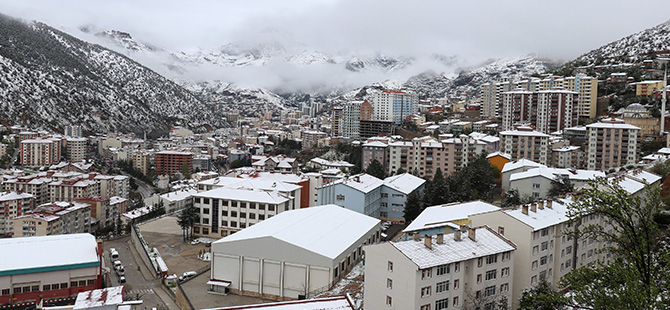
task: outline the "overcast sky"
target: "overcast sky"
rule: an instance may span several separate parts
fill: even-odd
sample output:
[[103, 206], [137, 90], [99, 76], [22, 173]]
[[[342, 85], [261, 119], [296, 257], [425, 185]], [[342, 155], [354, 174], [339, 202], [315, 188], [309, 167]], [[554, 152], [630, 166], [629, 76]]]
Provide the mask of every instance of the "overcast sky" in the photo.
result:
[[198, 1], [134, 0], [85, 1], [62, 0], [1, 0], [0, 12], [25, 19], [41, 21], [76, 35], [79, 26], [88, 25], [103, 30], [112, 29], [130, 32], [135, 39], [156, 45], [167, 50], [189, 50], [196, 47], [217, 48], [227, 43], [250, 44], [271, 40], [298, 43], [314, 49], [330, 53], [346, 51], [367, 52], [379, 52], [394, 56], [453, 55], [472, 60], [519, 56], [534, 53], [541, 56], [569, 60], [602, 45], [666, 21], [670, 18], [670, 0], [604, 1], [575, 0], [543, 1], [532, 0], [506, 1], [494, 0], [468, 1], [428, 0], [418, 1], [396, 0], [363, 1], [359, 0], [282, 0], [234, 1], [202, 0]]

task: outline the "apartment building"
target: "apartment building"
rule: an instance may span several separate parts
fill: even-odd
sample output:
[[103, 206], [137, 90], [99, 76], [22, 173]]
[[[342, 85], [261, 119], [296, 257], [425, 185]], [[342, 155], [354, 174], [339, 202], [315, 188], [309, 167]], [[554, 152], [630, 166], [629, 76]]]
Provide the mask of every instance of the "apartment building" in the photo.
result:
[[373, 119], [380, 121], [390, 121], [397, 125], [402, 124], [406, 117], [416, 113], [418, 106], [418, 95], [410, 92], [406, 92], [391, 90], [385, 90], [375, 94], [373, 102]]
[[546, 134], [576, 125], [578, 121], [577, 107], [578, 103], [578, 93], [560, 89], [550, 89], [541, 91], [533, 92], [521, 90], [506, 92], [502, 94], [502, 126], [503, 130], [512, 130], [516, 124], [529, 123], [534, 124], [538, 131]]
[[194, 207], [198, 210], [200, 217], [199, 221], [194, 225], [193, 232], [197, 236], [218, 237], [224, 237], [276, 215], [293, 207], [289, 203], [290, 199], [274, 191], [267, 191], [252, 189], [241, 189], [221, 187], [192, 195]]
[[90, 205], [91, 209], [91, 216], [97, 220], [99, 227], [105, 227], [112, 224], [121, 214], [118, 209], [119, 204], [110, 204], [110, 198], [104, 197], [94, 196], [96, 197], [88, 197], [76, 198], [76, 202], [83, 203]]
[[661, 80], [646, 80], [648, 81], [643, 81], [630, 84], [636, 86], [636, 96], [647, 96], [645, 97], [651, 96], [657, 91], [662, 89], [663, 87], [663, 81]]
[[481, 107], [481, 117], [493, 119], [497, 119], [501, 116], [502, 108], [502, 93], [510, 91], [514, 88], [515, 84], [511, 82], [508, 78], [504, 78], [496, 83], [487, 83], [482, 85], [480, 89]]
[[338, 136], [342, 136], [343, 134], [343, 124], [344, 108], [341, 106], [336, 106], [332, 108], [331, 119], [331, 136], [337, 137]]
[[84, 160], [86, 157], [86, 147], [89, 139], [83, 138], [66, 138], [66, 153], [68, 161], [73, 162], [78, 162]]
[[366, 309], [419, 309], [423, 310], [464, 309], [491, 309], [504, 298], [509, 301], [513, 300], [511, 293], [517, 284], [511, 280], [515, 274], [516, 245], [505, 237], [486, 226], [470, 228], [464, 226], [451, 235], [438, 234], [421, 238], [417, 233], [415, 238], [407, 241], [389, 242], [364, 246], [366, 262], [364, 301]]
[[50, 193], [48, 184], [54, 181], [52, 178], [47, 176], [47, 173], [39, 173], [26, 176], [21, 176], [14, 179], [6, 180], [2, 182], [3, 191], [10, 192], [30, 193], [34, 196], [36, 205], [40, 205], [50, 201]]
[[14, 237], [21, 237], [84, 233], [90, 232], [91, 205], [78, 202], [57, 202], [52, 204], [47, 204], [36, 207], [35, 209], [13, 219]]
[[637, 162], [637, 141], [640, 132], [640, 128], [626, 123], [621, 119], [611, 118], [606, 118], [599, 122], [587, 125], [587, 137], [588, 141], [587, 148], [587, 166], [589, 170], [600, 170], [604, 171], [610, 169], [628, 165], [635, 165]]
[[129, 159], [133, 161], [133, 168], [134, 168], [142, 172], [142, 174], [147, 175], [149, 171], [151, 158], [151, 153], [147, 151], [135, 151], [128, 155]]
[[410, 164], [408, 160], [410, 152], [413, 153], [413, 143], [410, 141], [393, 141], [388, 143], [388, 175], [391, 175], [398, 171], [401, 167], [406, 173]]
[[341, 135], [345, 137], [349, 137], [353, 139], [357, 139], [360, 138], [360, 121], [362, 118], [362, 109], [363, 101], [351, 101], [344, 104], [343, 109], [342, 118], [342, 131]]
[[623, 113], [622, 118], [626, 124], [629, 124], [640, 128], [640, 132], [639, 135], [641, 138], [652, 137], [652, 138], [658, 136], [660, 129], [660, 119], [657, 117], [652, 117], [648, 109], [638, 103], [634, 103], [626, 107]]
[[48, 183], [48, 189], [50, 194], [49, 199], [50, 202], [63, 201], [71, 201], [78, 198], [98, 196], [101, 196], [100, 182], [93, 179], [82, 177], [74, 177], [55, 181]]
[[19, 145], [20, 153], [20, 163], [25, 166], [32, 167], [37, 167], [46, 166], [58, 163], [60, 161], [61, 151], [61, 144], [59, 140], [49, 138], [45, 139], [41, 138], [37, 138], [31, 139], [22, 140]]
[[14, 233], [12, 222], [14, 218], [22, 215], [33, 209], [35, 205], [35, 199], [33, 195], [28, 193], [6, 192], [0, 192], [0, 237], [12, 237]]
[[510, 175], [509, 180], [509, 189], [516, 189], [521, 197], [529, 197], [533, 199], [542, 199], [547, 198], [553, 181], [560, 177], [566, 177], [576, 189], [599, 177], [605, 177], [605, 173], [601, 171], [570, 169], [566, 169], [542, 167], [537, 167], [522, 172], [518, 172]]
[[372, 161], [376, 160], [386, 169], [388, 169], [388, 141], [383, 142], [378, 140], [372, 140], [374, 141], [367, 142], [362, 145], [362, 169], [366, 170], [372, 162]]
[[526, 126], [518, 126], [515, 130], [501, 131], [500, 136], [502, 141], [501, 146], [501, 152], [508, 154], [512, 157], [511, 160], [515, 161], [523, 158], [532, 160], [541, 164], [546, 165], [550, 159], [549, 148], [549, 135], [534, 130], [530, 127]]
[[596, 118], [597, 114], [598, 81], [597, 78], [588, 76], [583, 74], [578, 74], [573, 77], [564, 77], [562, 86], [565, 90], [578, 93], [578, 98], [577, 113], [579, 118], [585, 120]]
[[308, 131], [304, 131], [301, 133], [302, 141], [302, 149], [304, 150], [318, 147], [319, 145], [319, 140], [327, 137], [328, 135], [327, 133], [319, 131], [311, 130], [306, 130]]
[[594, 260], [594, 251], [588, 251], [601, 246], [597, 240], [586, 241], [591, 247], [584, 248], [579, 245], [577, 240], [570, 237], [564, 232], [574, 229], [572, 222], [568, 219], [568, 205], [573, 201], [564, 199], [554, 201], [549, 200], [486, 213], [475, 214], [470, 216], [473, 225], [489, 225], [517, 245], [514, 257], [514, 265], [512, 297], [512, 309], [518, 308], [518, 301], [522, 295], [523, 290], [537, 285], [540, 281], [545, 280], [556, 288], [560, 284], [560, 279], [577, 266], [579, 257], [584, 254], [585, 259]]
[[189, 152], [167, 151], [160, 151], [155, 154], [155, 159], [156, 175], [173, 175], [177, 173], [182, 173], [182, 171], [187, 171], [185, 172], [190, 173], [192, 168], [193, 164], [192, 165], [193, 154]]
[[559, 148], [552, 149], [551, 154], [552, 158], [551, 162], [553, 167], [560, 168], [573, 168], [578, 169], [584, 167], [585, 152], [578, 146], [566, 145]]

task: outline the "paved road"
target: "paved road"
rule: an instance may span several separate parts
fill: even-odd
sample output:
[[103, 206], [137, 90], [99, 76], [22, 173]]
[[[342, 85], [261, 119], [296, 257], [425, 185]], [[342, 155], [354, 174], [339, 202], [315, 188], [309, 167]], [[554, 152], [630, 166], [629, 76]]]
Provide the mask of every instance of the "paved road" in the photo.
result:
[[[134, 300], [139, 299], [143, 300], [143, 306], [150, 308], [156, 307], [166, 309], [168, 308], [157, 294], [157, 291], [162, 290], [159, 280], [151, 278], [146, 279], [137, 267], [147, 268], [142, 265], [138, 265], [131, 251], [129, 243], [130, 237], [125, 237], [115, 240], [105, 241], [103, 245], [105, 252], [105, 259], [109, 258], [109, 248], [115, 248], [119, 253], [119, 259], [122, 263], [125, 269], [126, 284], [119, 283], [119, 278], [112, 270], [111, 281], [113, 286], [124, 285], [126, 290], [125, 296], [129, 299]], [[108, 267], [112, 263], [107, 263]]]
[[139, 192], [142, 197], [143, 200], [153, 195], [155, 191], [154, 191], [153, 187], [141, 180], [130, 175], [123, 171], [121, 171], [122, 174], [129, 177], [134, 179], [135, 183], [138, 187], [137, 191]]

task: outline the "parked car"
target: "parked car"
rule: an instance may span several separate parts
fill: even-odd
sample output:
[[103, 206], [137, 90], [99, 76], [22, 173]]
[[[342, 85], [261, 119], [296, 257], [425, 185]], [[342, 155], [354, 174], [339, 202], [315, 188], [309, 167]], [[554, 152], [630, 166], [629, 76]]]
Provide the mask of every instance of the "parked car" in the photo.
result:
[[119, 253], [113, 248], [111, 248], [110, 251], [110, 255], [111, 259], [114, 259], [115, 260], [119, 258]]
[[113, 263], [113, 267], [115, 270], [120, 266], [122, 266], [122, 264], [120, 260], [114, 260]]
[[182, 276], [179, 277], [179, 280], [180, 282], [185, 281], [191, 278], [196, 276], [198, 274], [194, 271], [186, 271], [188, 272], [184, 272]]
[[205, 247], [211, 247], [211, 242], [205, 242]]
[[202, 242], [198, 239], [195, 239], [191, 241], [191, 244], [194, 245], [200, 244]]
[[120, 276], [119, 279], [119, 283], [125, 283], [126, 281], [125, 276]]
[[116, 269], [116, 271], [117, 275], [122, 276], [126, 275], [125, 274], [125, 270], [123, 266], [121, 266]]

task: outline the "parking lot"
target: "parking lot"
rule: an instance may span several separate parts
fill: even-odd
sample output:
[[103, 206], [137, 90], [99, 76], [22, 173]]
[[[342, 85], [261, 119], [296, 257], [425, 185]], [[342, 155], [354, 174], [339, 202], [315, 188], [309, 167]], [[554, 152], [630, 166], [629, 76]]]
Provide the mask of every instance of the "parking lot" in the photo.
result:
[[196, 245], [183, 242], [182, 231], [178, 225], [176, 217], [168, 216], [163, 218], [141, 225], [140, 230], [144, 239], [150, 247], [157, 248], [168, 267], [171, 274], [182, 275], [184, 272], [197, 270], [209, 266], [209, 262], [198, 259], [198, 254], [202, 251], [209, 251], [210, 248], [201, 243]]
[[230, 294], [226, 295], [212, 294], [207, 292], [207, 285], [206, 283], [209, 279], [209, 273], [207, 272], [186, 282], [181, 285], [186, 294], [190, 300], [195, 309], [202, 309], [220, 307], [225, 307], [247, 305], [254, 304], [267, 303], [272, 301], [259, 298]]

